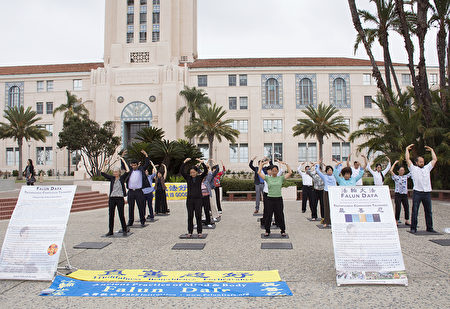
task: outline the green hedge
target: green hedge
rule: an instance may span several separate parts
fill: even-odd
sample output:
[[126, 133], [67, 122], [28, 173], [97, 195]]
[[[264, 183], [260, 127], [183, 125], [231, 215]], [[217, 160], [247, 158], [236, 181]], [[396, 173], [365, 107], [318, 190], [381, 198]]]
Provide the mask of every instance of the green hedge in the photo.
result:
[[[246, 179], [230, 178], [226, 178], [226, 177], [221, 179], [221, 183], [223, 190], [223, 194], [226, 194], [226, 192], [231, 191], [253, 191], [255, 190], [254, 181], [253, 179]], [[289, 186], [296, 185], [298, 189], [301, 189], [302, 183], [301, 179], [288, 179], [283, 185], [283, 187], [287, 187]]]

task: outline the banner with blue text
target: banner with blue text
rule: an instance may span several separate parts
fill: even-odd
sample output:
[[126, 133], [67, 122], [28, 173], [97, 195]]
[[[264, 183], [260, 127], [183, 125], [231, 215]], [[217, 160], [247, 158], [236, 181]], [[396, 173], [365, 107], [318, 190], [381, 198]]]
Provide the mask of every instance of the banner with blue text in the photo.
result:
[[49, 289], [43, 291], [40, 296], [65, 296], [88, 297], [261, 297], [284, 296], [291, 296], [292, 294], [286, 282], [281, 281], [275, 282], [198, 282], [194, 283], [184, 282], [101, 282], [83, 281], [61, 276], [57, 276]]

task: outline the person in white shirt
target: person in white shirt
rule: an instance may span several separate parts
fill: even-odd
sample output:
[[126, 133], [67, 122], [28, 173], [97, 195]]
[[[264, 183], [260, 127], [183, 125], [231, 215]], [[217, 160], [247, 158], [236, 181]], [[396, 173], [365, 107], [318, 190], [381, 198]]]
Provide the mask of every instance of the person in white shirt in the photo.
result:
[[300, 175], [302, 179], [302, 213], [306, 213], [306, 207], [307, 201], [309, 201], [309, 205], [311, 210], [312, 216], [312, 218], [317, 218], [317, 207], [314, 212], [313, 205], [313, 178], [306, 173], [309, 170], [310, 166], [306, 166], [303, 171], [303, 166], [307, 163], [305, 162], [300, 165], [299, 165], [297, 170]]
[[[391, 162], [389, 158], [388, 159], [389, 161], [387, 166], [383, 171], [380, 163], [376, 164], [375, 172], [374, 169], [373, 171], [370, 164], [367, 165], [367, 167], [368, 171], [372, 174], [374, 181], [374, 185], [383, 185], [385, 178], [385, 176], [389, 171], [391, 167]], [[364, 155], [361, 156], [365, 157]]]
[[[357, 177], [359, 175], [360, 171], [360, 162], [356, 161], [354, 161], [354, 166], [351, 167], [352, 173], [351, 177]], [[363, 184], [362, 178], [356, 182], [357, 187], [358, 186], [362, 186]]]
[[429, 146], [425, 146], [425, 149], [430, 152], [432, 156], [432, 160], [426, 165], [423, 157], [419, 156], [415, 161], [416, 165], [411, 161], [409, 152], [414, 145], [413, 143], [406, 148], [405, 154], [405, 158], [409, 168], [413, 182], [413, 202], [410, 232], [415, 234], [417, 231], [417, 220], [420, 203], [422, 203], [424, 207], [426, 224], [426, 231], [433, 233], [438, 233], [433, 229], [432, 214], [431, 193], [432, 189], [431, 184], [430, 173], [437, 161], [437, 157], [433, 149]]

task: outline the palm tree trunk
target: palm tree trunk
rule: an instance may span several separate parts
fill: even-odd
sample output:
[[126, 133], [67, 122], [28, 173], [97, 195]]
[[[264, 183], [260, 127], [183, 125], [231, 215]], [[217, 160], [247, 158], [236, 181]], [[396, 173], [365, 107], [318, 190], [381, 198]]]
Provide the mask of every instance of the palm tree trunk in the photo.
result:
[[323, 162], [323, 136], [317, 136], [317, 137], [319, 144], [319, 160], [322, 160]]
[[423, 105], [424, 116], [425, 120], [427, 126], [431, 124], [431, 94], [430, 94], [425, 61], [425, 49], [424, 45], [425, 41], [425, 37], [428, 29], [427, 14], [429, 7], [429, 1], [425, 0], [419, 0], [418, 3], [417, 22], [418, 20], [417, 29], [417, 35], [419, 43], [419, 53], [418, 74], [421, 100]]
[[68, 165], [67, 170], [67, 176], [71, 176], [70, 175], [71, 168], [70, 170], [71, 162], [71, 153], [69, 148], [67, 148], [68, 153], [68, 157], [67, 161]]
[[388, 50], [387, 39], [387, 33], [382, 33], [380, 36], [380, 44], [382, 45], [383, 49], [383, 53], [384, 63], [385, 73], [386, 87], [390, 90], [392, 91], [392, 87], [390, 69], [389, 63], [388, 59], [390, 59], [389, 48]]
[[445, 43], [447, 34], [446, 33], [445, 22], [443, 25], [441, 24], [438, 32], [436, 40], [438, 57], [439, 69], [439, 87], [441, 90], [441, 106], [445, 113], [446, 110], [446, 94], [445, 90], [446, 83], [445, 68], [446, 48]]
[[367, 41], [366, 36], [361, 24], [359, 17], [358, 11], [354, 0], [348, 0], [354, 26], [356, 30], [360, 36], [366, 50], [366, 52], [370, 59], [373, 70], [373, 75], [377, 80], [377, 86], [389, 104], [392, 104], [392, 99], [388, 91], [384, 82], [381, 74], [376, 63], [372, 52], [371, 47]]
[[448, 31], [447, 48], [447, 84], [447, 90], [449, 94], [450, 92], [450, 30]]
[[211, 139], [211, 137], [208, 137], [209, 145], [209, 160], [213, 160], [213, 151], [214, 135]]
[[[424, 114], [427, 124], [429, 120], [428, 119], [429, 111], [425, 109], [423, 98], [423, 90], [420, 89], [421, 85], [416, 77], [414, 62], [414, 47], [411, 38], [406, 18], [406, 14], [404, 10], [404, 0], [395, 0], [395, 9], [400, 21], [399, 26], [405, 43], [405, 47], [408, 57], [408, 67], [412, 78], [411, 78], [414, 90], [414, 93], [419, 106], [423, 106], [424, 110]], [[425, 15], [425, 25], [426, 23], [426, 14], [427, 13], [423, 14], [421, 7], [422, 0], [418, 2], [418, 20]], [[420, 32], [422, 27], [418, 24], [417, 31]], [[418, 65], [424, 65], [425, 63], [423, 58], [423, 63]], [[423, 38], [425, 37], [423, 34]]]
[[18, 138], [19, 157], [18, 175], [17, 179], [20, 180], [22, 180], [23, 166], [22, 159], [23, 161], [22, 145], [23, 147], [23, 140], [22, 138]]
[[397, 92], [398, 93], [400, 94], [401, 92], [400, 84], [399, 84], [397, 76], [391, 59], [389, 59], [389, 65], [390, 65], [393, 78], [394, 82]]

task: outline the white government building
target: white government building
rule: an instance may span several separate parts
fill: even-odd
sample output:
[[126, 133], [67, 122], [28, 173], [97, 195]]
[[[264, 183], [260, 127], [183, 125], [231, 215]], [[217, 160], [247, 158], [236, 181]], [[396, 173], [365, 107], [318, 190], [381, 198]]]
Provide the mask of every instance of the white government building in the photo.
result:
[[[371, 76], [372, 68], [368, 60], [345, 58], [264, 58], [232, 59], [197, 59], [197, 0], [107, 0], [106, 4], [104, 54], [104, 63], [91, 63], [0, 67], [0, 102], [4, 102], [3, 108], [17, 105], [30, 106], [43, 118], [39, 123], [52, 133], [45, 143], [36, 141], [24, 142], [23, 153], [24, 167], [28, 157], [34, 161], [36, 170], [57, 171], [61, 174], [67, 170], [67, 149], [57, 149], [58, 134], [62, 128], [63, 113], [52, 116], [53, 109], [66, 102], [66, 89], [76, 94], [90, 111], [90, 117], [100, 123], [110, 120], [115, 121], [117, 134], [121, 136], [123, 147], [129, 143], [141, 127], [152, 126], [162, 128], [168, 140], [184, 138], [184, 126], [188, 120], [187, 116], [177, 124], [175, 120], [175, 111], [186, 103], [178, 94], [185, 86], [203, 88], [212, 101], [223, 107], [241, 134], [234, 145], [227, 142], [215, 143], [214, 160], [223, 160], [228, 170], [247, 170], [251, 157], [272, 154], [294, 166], [300, 161], [318, 159], [318, 144], [314, 138], [292, 137], [292, 128], [298, 119], [306, 117], [302, 112], [307, 104], [333, 104], [347, 120], [351, 131], [358, 129], [358, 120], [363, 116], [381, 117], [380, 111], [370, 102], [377, 92], [376, 84]], [[0, 140], [0, 171], [11, 171], [18, 168], [18, 148], [14, 140]], [[331, 157], [346, 158], [350, 152], [355, 153], [357, 145], [332, 138], [324, 140], [324, 162], [331, 162]], [[411, 77], [406, 65], [396, 65], [397, 74], [403, 88], [411, 84]], [[429, 82], [436, 84], [438, 68], [429, 68]], [[199, 147], [208, 156], [208, 146], [205, 140]], [[2, 114], [0, 121], [6, 122]]]

